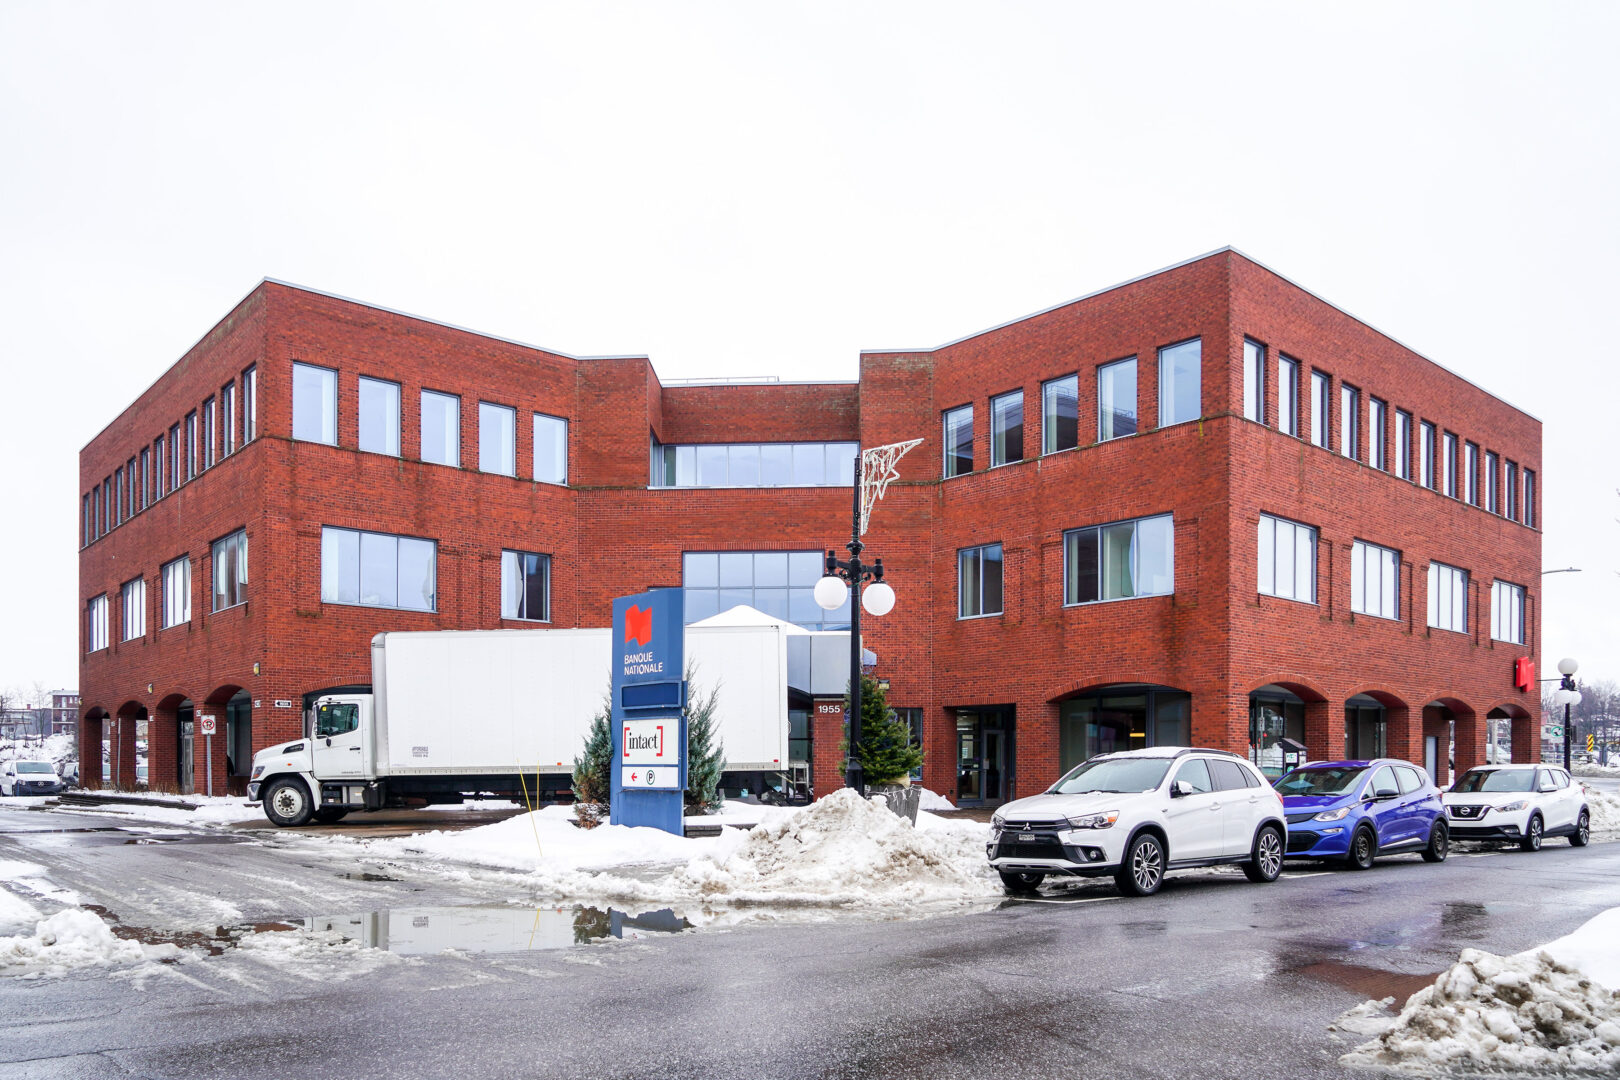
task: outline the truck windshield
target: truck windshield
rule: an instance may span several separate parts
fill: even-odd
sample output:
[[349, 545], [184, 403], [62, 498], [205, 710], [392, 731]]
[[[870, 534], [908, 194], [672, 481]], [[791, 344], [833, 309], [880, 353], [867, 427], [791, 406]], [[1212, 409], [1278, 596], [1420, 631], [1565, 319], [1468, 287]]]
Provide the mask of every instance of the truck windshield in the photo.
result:
[[1076, 794], [1092, 792], [1142, 792], [1156, 788], [1162, 781], [1170, 765], [1170, 758], [1119, 758], [1115, 759], [1096, 759], [1083, 763], [1057, 782], [1048, 792], [1058, 794]]
[[44, 762], [29, 762], [25, 761], [17, 763], [16, 770], [19, 773], [47, 774], [51, 773], [55, 770], [50, 763]]
[[1302, 768], [1290, 773], [1275, 782], [1273, 786], [1282, 795], [1318, 796], [1339, 795], [1349, 793], [1367, 771], [1366, 767], [1340, 767]]
[[1534, 769], [1471, 770], [1458, 781], [1452, 790], [1461, 793], [1504, 792], [1527, 792], [1532, 790]]
[[358, 726], [358, 705], [351, 703], [329, 703], [318, 706], [315, 737], [320, 738], [344, 734], [355, 730]]

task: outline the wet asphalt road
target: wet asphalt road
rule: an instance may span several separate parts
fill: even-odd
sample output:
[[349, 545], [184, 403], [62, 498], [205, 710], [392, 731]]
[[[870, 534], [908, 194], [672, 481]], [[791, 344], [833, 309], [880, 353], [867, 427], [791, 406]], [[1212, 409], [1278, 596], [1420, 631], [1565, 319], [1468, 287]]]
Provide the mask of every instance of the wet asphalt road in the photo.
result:
[[[1124, 901], [1101, 885], [964, 914], [891, 921], [838, 918], [610, 940], [572, 948], [394, 957], [372, 951], [285, 968], [255, 962], [240, 948], [132, 977], [87, 972], [53, 980], [0, 979], [0, 1077], [304, 1078], [439, 1077], [786, 1078], [1345, 1077], [1328, 1024], [1366, 997], [1410, 993], [1469, 946], [1510, 953], [1563, 934], [1620, 898], [1620, 842], [1575, 850], [1557, 840], [1540, 853], [1459, 851], [1438, 867], [1409, 856], [1384, 860], [1366, 874], [1298, 866], [1273, 885], [1251, 885], [1229, 872], [1173, 874], [1157, 897]], [[368, 862], [298, 837], [162, 838], [127, 832], [51, 832], [51, 828], [109, 827], [91, 815], [0, 810], [0, 858], [27, 858], [131, 927], [204, 928], [209, 906], [242, 922], [495, 902], [523, 895], [517, 881], [460, 882]]]

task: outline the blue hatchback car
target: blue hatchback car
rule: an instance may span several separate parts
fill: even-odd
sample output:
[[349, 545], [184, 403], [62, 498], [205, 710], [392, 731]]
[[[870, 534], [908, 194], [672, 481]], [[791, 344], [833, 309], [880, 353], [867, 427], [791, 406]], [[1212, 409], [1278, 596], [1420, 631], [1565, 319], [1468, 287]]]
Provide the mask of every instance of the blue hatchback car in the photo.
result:
[[1427, 862], [1443, 862], [1449, 850], [1449, 832], [1439, 791], [1421, 768], [1404, 760], [1382, 758], [1365, 761], [1314, 762], [1300, 767], [1279, 778], [1273, 785], [1283, 798], [1288, 834], [1287, 857], [1342, 861], [1354, 869], [1368, 869], [1378, 855], [1420, 852]]

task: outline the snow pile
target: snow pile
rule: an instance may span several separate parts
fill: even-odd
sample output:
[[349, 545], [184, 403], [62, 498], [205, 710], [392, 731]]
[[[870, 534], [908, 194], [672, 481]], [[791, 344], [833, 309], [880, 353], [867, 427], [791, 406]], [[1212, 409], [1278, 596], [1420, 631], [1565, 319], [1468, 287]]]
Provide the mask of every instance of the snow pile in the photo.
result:
[[841, 789], [800, 812], [766, 821], [714, 854], [698, 857], [670, 876], [671, 891], [692, 892], [703, 898], [738, 903], [775, 903], [835, 905], [977, 899], [1001, 894], [1001, 886], [987, 863], [979, 830], [947, 827], [940, 823], [917, 828], [888, 810], [881, 799], [866, 800], [850, 789]]
[[382, 947], [375, 947], [351, 938], [334, 929], [304, 929], [300, 930], [254, 932], [243, 936], [237, 944], [238, 953], [245, 958], [309, 981], [321, 983], [351, 978], [368, 973], [378, 967], [400, 962], [404, 959]]
[[[1439, 977], [1435, 984], [1416, 993], [1382, 1033], [1342, 1057], [1340, 1063], [1428, 1075], [1437, 1066], [1488, 1071], [1614, 1073], [1620, 1070], [1620, 994], [1600, 982], [1620, 983], [1620, 908], [1601, 914], [1573, 934], [1539, 949], [1508, 957], [1465, 948], [1457, 964]], [[1345, 1016], [1368, 1020], [1379, 1003], [1368, 1002]], [[1580, 969], [1568, 961], [1579, 955]]]
[[77, 762], [77, 748], [73, 735], [63, 733], [42, 737], [28, 737], [20, 739], [0, 739], [0, 762], [15, 760], [49, 761], [53, 763], [60, 777], [64, 772], [64, 768]]
[[1620, 795], [1588, 788], [1586, 795], [1586, 799], [1590, 817], [1590, 831], [1595, 836], [1620, 836]]
[[924, 811], [953, 810], [957, 808], [944, 796], [925, 788], [920, 790], [919, 809]]
[[148, 960], [177, 958], [181, 951], [174, 945], [147, 946], [115, 937], [106, 923], [93, 913], [80, 908], [68, 908], [38, 922], [31, 934], [0, 938], [0, 974], [28, 978], [59, 977], [76, 968], [102, 967]]

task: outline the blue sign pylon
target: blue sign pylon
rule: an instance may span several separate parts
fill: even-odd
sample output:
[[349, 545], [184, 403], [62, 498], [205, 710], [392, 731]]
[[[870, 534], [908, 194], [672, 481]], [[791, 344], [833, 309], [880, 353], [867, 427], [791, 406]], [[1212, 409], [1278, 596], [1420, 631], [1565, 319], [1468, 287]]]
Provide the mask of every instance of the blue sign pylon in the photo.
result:
[[650, 826], [682, 836], [687, 766], [686, 684], [684, 678], [684, 591], [676, 587], [616, 599], [613, 604], [611, 690], [614, 745], [612, 768], [610, 822], [617, 825]]

